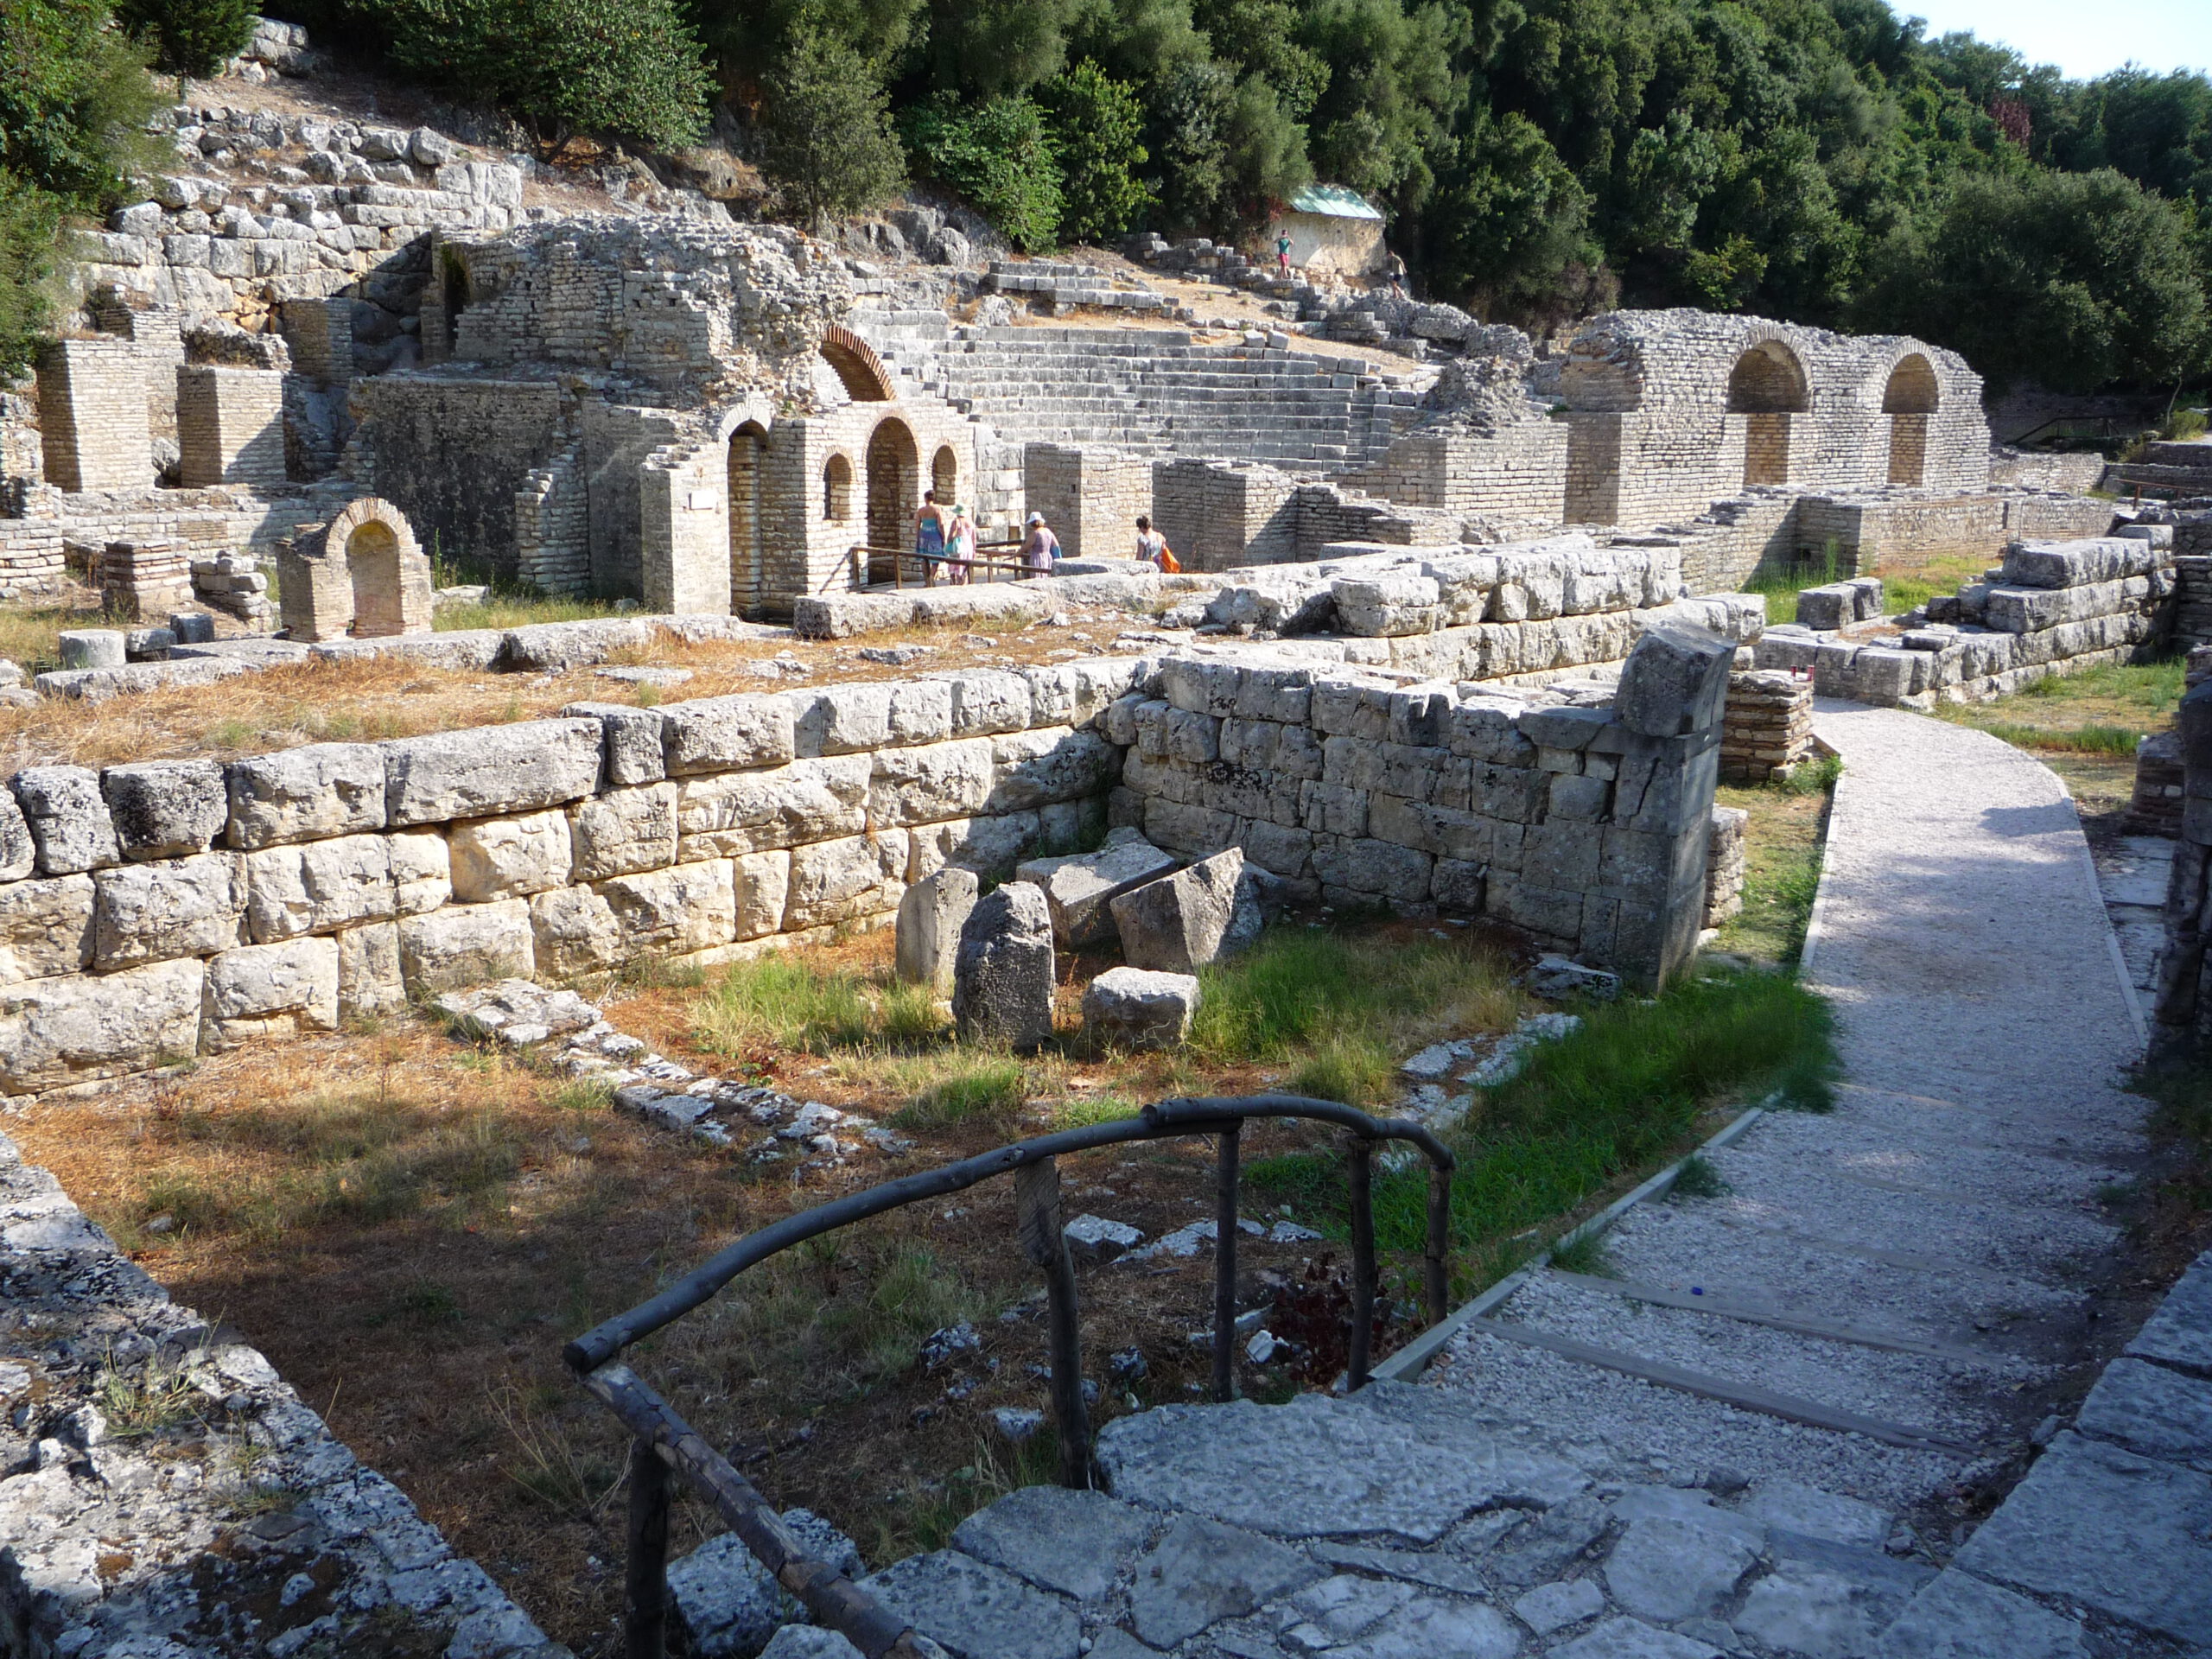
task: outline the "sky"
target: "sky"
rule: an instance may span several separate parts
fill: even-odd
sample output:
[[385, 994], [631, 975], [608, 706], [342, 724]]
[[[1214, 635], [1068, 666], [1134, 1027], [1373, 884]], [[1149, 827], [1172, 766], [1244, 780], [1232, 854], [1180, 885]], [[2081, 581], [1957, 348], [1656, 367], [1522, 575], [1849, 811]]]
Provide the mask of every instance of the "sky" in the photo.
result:
[[1891, 0], [1895, 11], [1925, 18], [1929, 37], [1965, 30], [1985, 41], [2007, 45], [2034, 63], [2056, 63], [2070, 78], [2087, 79], [2133, 62], [2158, 72], [2183, 67], [2212, 73], [2212, 0], [2098, 0], [2092, 5], [2075, 0]]

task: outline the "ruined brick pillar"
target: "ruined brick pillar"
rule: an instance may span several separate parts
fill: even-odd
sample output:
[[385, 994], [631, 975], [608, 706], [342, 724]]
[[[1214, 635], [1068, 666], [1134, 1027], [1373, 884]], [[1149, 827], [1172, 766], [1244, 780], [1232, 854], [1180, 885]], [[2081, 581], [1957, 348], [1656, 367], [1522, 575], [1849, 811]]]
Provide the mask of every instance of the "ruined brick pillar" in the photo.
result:
[[131, 340], [104, 337], [54, 340], [41, 349], [35, 359], [44, 469], [47, 481], [69, 492], [147, 488], [154, 482], [146, 390], [137, 345]]
[[189, 488], [228, 484], [278, 486], [286, 480], [283, 372], [275, 370], [190, 365], [177, 369], [177, 399], [181, 481]]

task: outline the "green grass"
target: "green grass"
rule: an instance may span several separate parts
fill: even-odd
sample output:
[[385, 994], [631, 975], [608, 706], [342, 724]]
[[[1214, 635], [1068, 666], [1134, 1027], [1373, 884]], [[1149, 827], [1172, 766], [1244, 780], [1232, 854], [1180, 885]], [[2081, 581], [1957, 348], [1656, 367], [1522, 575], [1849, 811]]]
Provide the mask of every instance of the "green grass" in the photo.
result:
[[1618, 1276], [1609, 1256], [1605, 1230], [1594, 1230], [1557, 1245], [1552, 1252], [1549, 1263], [1561, 1271], [1590, 1276], [1613, 1277]]
[[[1461, 1160], [1452, 1187], [1452, 1236], [1463, 1274], [1484, 1282], [1516, 1260], [1515, 1238], [1568, 1213], [1613, 1181], [1656, 1162], [1692, 1130], [1701, 1110], [1718, 1101], [1760, 1099], [1778, 1091], [1783, 1104], [1818, 1110], [1828, 1105], [1835, 1064], [1828, 1007], [1787, 976], [1751, 971], [1678, 984], [1649, 1003], [1632, 1001], [1588, 1008], [1580, 1031], [1538, 1048], [1520, 1076], [1492, 1090], [1446, 1139]], [[1346, 1217], [1342, 1160], [1337, 1154], [1300, 1153], [1255, 1161], [1247, 1175], [1257, 1197], [1291, 1204], [1314, 1225], [1343, 1237]], [[1425, 1233], [1426, 1173], [1417, 1168], [1378, 1175], [1374, 1197], [1378, 1243], [1387, 1250], [1417, 1254]]]
[[1725, 1195], [1731, 1190], [1729, 1185], [1713, 1164], [1703, 1154], [1693, 1154], [1683, 1161], [1668, 1193], [1669, 1200], [1713, 1198]]
[[900, 1128], [937, 1129], [976, 1122], [1002, 1126], [1012, 1124], [1027, 1096], [1027, 1075], [1021, 1062], [1010, 1057], [964, 1057], [938, 1080], [922, 1089], [908, 1105], [894, 1115], [893, 1120]]
[[1372, 1035], [1344, 1035], [1329, 1038], [1294, 1069], [1287, 1080], [1293, 1092], [1311, 1097], [1337, 1101], [1362, 1108], [1378, 1103], [1391, 1091], [1395, 1074], [1395, 1058], [1389, 1048]]
[[1229, 1064], [1295, 1060], [1313, 1069], [1314, 1079], [1347, 1089], [1370, 1087], [1377, 1054], [1409, 1052], [1443, 1029], [1505, 1029], [1516, 1019], [1521, 1001], [1503, 958], [1455, 938], [1359, 937], [1312, 927], [1272, 929], [1251, 952], [1201, 970], [1203, 999], [1190, 1035], [1192, 1055], [1202, 1063]]
[[1936, 712], [1942, 718], [1986, 731], [2015, 747], [2049, 752], [2132, 757], [2140, 737], [2164, 728], [2185, 690], [2185, 662], [2173, 658], [2146, 663], [2101, 664], [2069, 675], [2047, 677], [2011, 696], [1980, 704], [1942, 704]]
[[1837, 548], [1831, 544], [1819, 559], [1798, 561], [1780, 566], [1760, 565], [1741, 586], [1742, 592], [1758, 594], [1765, 601], [1766, 618], [1770, 623], [1795, 621], [1796, 594], [1806, 588], [1827, 585], [1847, 578], [1849, 573], [1842, 569]]
[[1989, 721], [1978, 723], [1979, 728], [2015, 747], [2067, 753], [2133, 755], [2145, 734], [2117, 727], [2096, 724], [2069, 730], [2056, 730], [2010, 721]]
[[840, 1050], [876, 1047], [910, 1048], [938, 1037], [943, 1027], [927, 987], [865, 976], [849, 969], [823, 968], [805, 961], [772, 957], [729, 968], [696, 1005], [695, 1037], [704, 1047], [741, 1059], [769, 1047], [823, 1054]]

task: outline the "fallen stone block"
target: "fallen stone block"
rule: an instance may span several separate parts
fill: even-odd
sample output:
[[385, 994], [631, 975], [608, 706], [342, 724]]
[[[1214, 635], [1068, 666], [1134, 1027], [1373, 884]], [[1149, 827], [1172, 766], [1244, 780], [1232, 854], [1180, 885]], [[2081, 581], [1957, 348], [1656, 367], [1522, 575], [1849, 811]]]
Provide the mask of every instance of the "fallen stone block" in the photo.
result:
[[1236, 921], [1244, 870], [1243, 852], [1233, 848], [1166, 877], [1140, 886], [1112, 899], [1109, 906], [1122, 941], [1125, 962], [1131, 967], [1186, 975], [1217, 959]]
[[1051, 1038], [1055, 985], [1054, 955], [1049, 909], [1041, 891], [1032, 883], [1009, 882], [980, 900], [962, 926], [956, 959], [953, 1011], [962, 1039], [971, 1042], [1004, 1041], [1018, 1052], [1031, 1052]]
[[1710, 630], [1669, 620], [1649, 627], [1624, 664], [1614, 705], [1617, 720], [1627, 730], [1657, 738], [1677, 736], [1718, 726], [1722, 719], [1734, 646]]
[[[701, 1659], [752, 1659], [769, 1646], [780, 1627], [807, 1616], [797, 1599], [785, 1591], [736, 1535], [724, 1532], [668, 1566], [666, 1580], [676, 1618], [689, 1639], [689, 1651]], [[793, 1508], [780, 1517], [811, 1556], [852, 1580], [865, 1571], [857, 1548], [848, 1536], [809, 1510]]]
[[1017, 867], [1017, 879], [1035, 883], [1043, 890], [1052, 913], [1055, 938], [1063, 948], [1081, 949], [1109, 942], [1116, 932], [1109, 904], [1123, 893], [1174, 870], [1177, 857], [1152, 846], [1137, 829], [1125, 828], [1109, 832], [1104, 847], [1096, 853], [1027, 861]]
[[1198, 980], [1192, 975], [1119, 966], [1097, 976], [1086, 988], [1083, 1003], [1085, 1028], [1099, 1044], [1128, 1051], [1167, 1049], [1184, 1042], [1201, 1001]]
[[901, 899], [896, 922], [895, 969], [900, 980], [931, 986], [935, 995], [950, 997], [954, 988], [956, 965], [963, 929], [978, 899], [980, 883], [976, 874], [950, 865], [908, 888]]

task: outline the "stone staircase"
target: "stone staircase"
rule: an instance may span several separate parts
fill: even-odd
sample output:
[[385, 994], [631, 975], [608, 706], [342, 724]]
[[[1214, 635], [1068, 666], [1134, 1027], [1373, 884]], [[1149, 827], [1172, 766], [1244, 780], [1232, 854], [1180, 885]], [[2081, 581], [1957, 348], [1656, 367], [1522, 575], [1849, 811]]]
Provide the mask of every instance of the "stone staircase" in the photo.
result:
[[2101, 486], [2116, 493], [2174, 499], [2212, 498], [2212, 442], [2165, 442], [2149, 444], [2140, 461], [2116, 463], [2106, 468]]
[[1016, 261], [994, 260], [979, 284], [982, 291], [1044, 299], [1055, 312], [1078, 308], [1122, 309], [1142, 313], [1171, 310], [1173, 303], [1161, 294], [1098, 267], [1081, 264], [1041, 260]]

